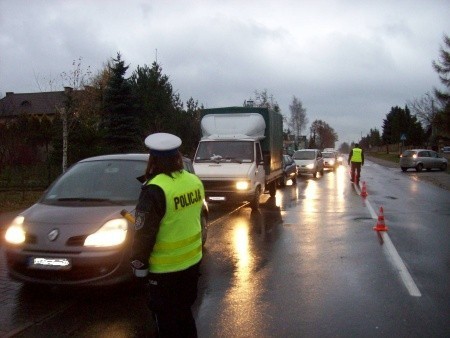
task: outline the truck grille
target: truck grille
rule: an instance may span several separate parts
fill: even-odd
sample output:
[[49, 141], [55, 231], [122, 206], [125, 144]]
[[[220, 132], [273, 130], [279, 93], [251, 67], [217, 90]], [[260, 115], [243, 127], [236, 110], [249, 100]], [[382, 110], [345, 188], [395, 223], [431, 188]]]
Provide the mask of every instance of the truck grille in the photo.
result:
[[202, 181], [203, 184], [206, 191], [234, 191], [236, 190], [234, 181], [215, 181], [211, 180], [213, 181]]

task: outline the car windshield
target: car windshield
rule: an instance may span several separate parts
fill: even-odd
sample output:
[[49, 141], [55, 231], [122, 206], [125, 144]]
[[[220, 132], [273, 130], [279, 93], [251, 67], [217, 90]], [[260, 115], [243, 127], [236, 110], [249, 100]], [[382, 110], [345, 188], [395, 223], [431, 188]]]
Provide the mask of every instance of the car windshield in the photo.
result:
[[324, 158], [334, 158], [335, 156], [335, 154], [334, 153], [324, 152], [322, 154]]
[[136, 178], [145, 174], [147, 161], [125, 160], [99, 160], [97, 161], [81, 162], [76, 164], [57, 180], [53, 184], [41, 199], [40, 203], [51, 204], [74, 202], [113, 203], [136, 203], [139, 197], [141, 184]]
[[252, 141], [204, 141], [199, 143], [195, 158], [195, 162], [225, 162], [234, 161], [242, 163], [243, 162], [253, 162], [254, 154], [254, 146]]
[[294, 153], [293, 158], [295, 160], [306, 160], [315, 159], [315, 152], [313, 151], [298, 151]]

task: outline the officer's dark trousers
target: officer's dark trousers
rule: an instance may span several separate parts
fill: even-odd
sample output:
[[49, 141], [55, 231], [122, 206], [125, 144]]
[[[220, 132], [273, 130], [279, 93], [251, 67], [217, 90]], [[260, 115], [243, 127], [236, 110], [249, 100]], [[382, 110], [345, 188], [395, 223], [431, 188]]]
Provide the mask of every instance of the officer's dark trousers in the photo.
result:
[[[351, 162], [351, 175], [352, 181], [359, 182], [360, 178], [361, 168], [361, 162]], [[356, 171], [356, 175], [355, 177], [355, 173]]]
[[155, 317], [158, 329], [159, 337], [197, 337], [197, 333], [195, 321], [193, 317], [191, 307], [195, 301], [197, 296], [197, 287], [199, 276], [199, 263], [185, 270], [177, 272], [157, 274], [151, 273], [149, 277], [148, 296], [148, 305]]

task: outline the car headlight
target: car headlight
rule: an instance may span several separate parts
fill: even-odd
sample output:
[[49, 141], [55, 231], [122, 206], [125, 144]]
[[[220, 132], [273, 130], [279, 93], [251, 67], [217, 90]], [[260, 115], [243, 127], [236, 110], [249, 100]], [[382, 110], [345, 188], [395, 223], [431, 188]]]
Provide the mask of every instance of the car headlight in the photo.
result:
[[314, 164], [309, 164], [305, 166], [307, 167], [305, 168], [312, 169], [314, 168]]
[[329, 161], [330, 165], [334, 165], [335, 161], [333, 160], [331, 160]]
[[94, 233], [90, 235], [85, 239], [84, 246], [99, 247], [103, 247], [120, 245], [125, 241], [127, 232], [128, 226], [126, 219], [114, 219], [105, 223], [99, 230]]
[[25, 242], [26, 234], [24, 229], [23, 228], [24, 217], [22, 216], [17, 216], [12, 222], [11, 224], [6, 231], [4, 238], [5, 238], [6, 242], [10, 243], [11, 244], [21, 244]]
[[247, 181], [240, 181], [236, 182], [236, 189], [239, 190], [248, 190], [249, 186], [249, 182]]

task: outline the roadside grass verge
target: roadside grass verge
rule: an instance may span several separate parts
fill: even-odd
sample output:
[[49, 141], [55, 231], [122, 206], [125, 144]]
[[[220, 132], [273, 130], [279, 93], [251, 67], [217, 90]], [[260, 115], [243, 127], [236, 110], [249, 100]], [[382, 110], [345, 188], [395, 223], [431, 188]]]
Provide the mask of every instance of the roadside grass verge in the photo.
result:
[[385, 153], [375, 152], [371, 152], [366, 155], [368, 155], [377, 158], [382, 159], [380, 160], [385, 160], [398, 164], [399, 162], [399, 155], [395, 153], [390, 153], [388, 154], [384, 152]]

